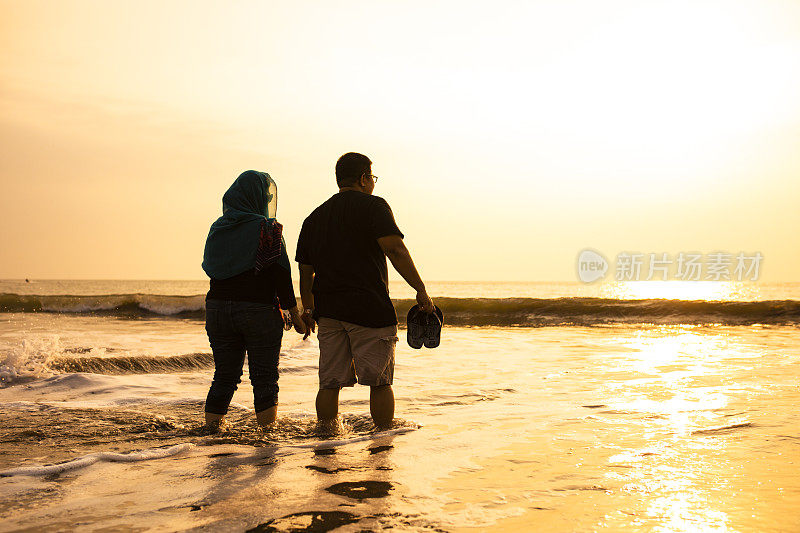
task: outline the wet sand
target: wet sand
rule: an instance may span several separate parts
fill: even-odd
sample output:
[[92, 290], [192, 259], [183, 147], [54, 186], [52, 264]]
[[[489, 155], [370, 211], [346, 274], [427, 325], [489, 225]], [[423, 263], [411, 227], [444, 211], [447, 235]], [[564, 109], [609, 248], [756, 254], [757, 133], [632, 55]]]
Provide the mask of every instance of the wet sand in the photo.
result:
[[339, 435], [314, 433], [313, 409], [315, 342], [287, 343], [282, 362], [280, 422], [273, 432], [260, 433], [254, 424], [247, 375], [234, 400], [229, 430], [213, 436], [201, 431], [198, 421], [210, 372], [200, 370], [163, 374], [117, 374], [57, 373], [1, 389], [0, 470], [70, 460], [101, 451], [123, 452], [192, 444], [177, 455], [137, 462], [99, 461], [88, 466], [45, 476], [17, 476], [0, 478], [0, 528], [200, 530], [323, 531], [336, 527], [351, 531], [387, 528], [424, 531], [492, 529], [675, 531], [792, 530], [798, 522], [800, 503], [800, 416], [796, 415], [800, 329], [761, 327], [620, 326], [593, 328], [447, 328], [442, 346], [432, 351], [399, 347], [396, 381], [398, 435], [375, 433], [366, 414], [368, 390], [360, 387], [342, 391], [344, 424]]

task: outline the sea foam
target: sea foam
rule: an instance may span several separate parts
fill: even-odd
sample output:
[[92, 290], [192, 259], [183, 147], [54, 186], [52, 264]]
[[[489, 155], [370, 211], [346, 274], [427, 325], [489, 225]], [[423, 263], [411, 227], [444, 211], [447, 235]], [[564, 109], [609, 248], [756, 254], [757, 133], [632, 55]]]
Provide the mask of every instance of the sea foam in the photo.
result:
[[0, 356], [0, 388], [18, 381], [46, 377], [52, 374], [51, 370], [48, 365], [50, 361], [64, 353], [59, 337], [55, 336], [41, 337], [33, 339], [23, 339], [20, 344], [5, 348]]
[[[196, 444], [187, 442], [165, 447], [151, 448], [129, 453], [99, 452], [89, 454], [61, 463], [50, 465], [34, 465], [17, 467], [0, 472], [0, 477], [27, 476], [48, 476], [85, 468], [99, 462], [138, 462], [164, 458], [179, 454], [195, 447]], [[372, 434], [336, 440], [320, 440], [308, 443], [279, 445], [275, 447], [275, 456], [283, 456], [292, 455], [310, 450], [335, 448], [361, 442], [375, 440], [383, 437], [400, 435], [419, 429], [419, 424], [412, 427], [397, 428], [378, 432]]]
[[0, 472], [0, 477], [23, 476], [43, 476], [57, 474], [86, 467], [101, 461], [116, 462], [136, 462], [162, 458], [172, 456], [185, 451], [195, 446], [191, 443], [183, 443], [163, 448], [154, 448], [128, 453], [100, 452], [89, 454], [73, 460], [53, 465], [42, 465], [18, 467]]

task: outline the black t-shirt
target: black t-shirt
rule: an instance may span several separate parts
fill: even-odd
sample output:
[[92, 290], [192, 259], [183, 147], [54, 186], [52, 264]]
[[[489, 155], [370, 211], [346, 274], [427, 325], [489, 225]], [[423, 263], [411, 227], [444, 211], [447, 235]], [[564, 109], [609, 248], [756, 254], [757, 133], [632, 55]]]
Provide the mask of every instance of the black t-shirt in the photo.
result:
[[337, 193], [313, 211], [304, 221], [298, 240], [296, 258], [297, 263], [314, 266], [315, 278], [312, 289], [315, 304], [314, 318], [326, 317], [375, 328], [397, 324], [396, 314], [389, 295], [387, 263], [386, 258], [377, 241], [381, 237], [391, 235], [403, 236], [396, 224], [390, 207], [384, 199], [360, 191], [348, 190]]

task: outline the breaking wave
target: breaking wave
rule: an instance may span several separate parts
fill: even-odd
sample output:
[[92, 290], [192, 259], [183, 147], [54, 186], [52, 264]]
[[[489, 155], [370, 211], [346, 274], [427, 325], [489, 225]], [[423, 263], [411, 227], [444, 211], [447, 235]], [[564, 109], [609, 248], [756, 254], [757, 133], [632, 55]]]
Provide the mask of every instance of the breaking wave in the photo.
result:
[[[554, 298], [550, 299], [528, 298], [435, 298], [436, 303], [445, 313], [445, 322], [451, 325], [478, 326], [583, 326], [615, 324], [699, 324], [748, 325], [757, 324], [784, 325], [800, 324], [800, 300], [752, 301], [725, 301], [646, 299], [631, 300], [596, 298]], [[415, 302], [411, 300], [394, 301], [399, 316], [404, 318], [408, 310]]]
[[[446, 325], [467, 326], [523, 326], [527, 327], [650, 323], [659, 324], [789, 325], [800, 324], [800, 300], [745, 301], [720, 301], [652, 299], [627, 300], [598, 298], [443, 298], [434, 299], [444, 313]], [[136, 294], [85, 296], [60, 295], [44, 296], [1, 293], [0, 298], [0, 312], [38, 312], [107, 315], [123, 318], [171, 317], [202, 320], [204, 316], [205, 295], [188, 296]], [[406, 299], [393, 301], [400, 321], [404, 324], [406, 312], [416, 302]]]
[[26, 382], [63, 373], [124, 374], [138, 374], [184, 372], [214, 368], [213, 354], [209, 353], [193, 353], [171, 356], [157, 356], [143, 355], [106, 357], [104, 348], [78, 349], [78, 353], [88, 353], [88, 356], [74, 357], [75, 349], [62, 348], [59, 338], [22, 340], [21, 345], [8, 348], [0, 353], [0, 388], [16, 383]]
[[184, 296], [140, 294], [122, 294], [89, 296], [83, 295], [24, 295], [9, 293], [0, 293], [0, 312], [41, 312], [110, 315], [131, 318], [151, 316], [163, 316], [187, 318], [200, 318], [204, 317], [205, 295]]
[[212, 353], [191, 353], [174, 356], [132, 356], [60, 358], [51, 360], [46, 364], [49, 369], [62, 372], [85, 372], [99, 374], [134, 374], [180, 372], [212, 368], [214, 364]]

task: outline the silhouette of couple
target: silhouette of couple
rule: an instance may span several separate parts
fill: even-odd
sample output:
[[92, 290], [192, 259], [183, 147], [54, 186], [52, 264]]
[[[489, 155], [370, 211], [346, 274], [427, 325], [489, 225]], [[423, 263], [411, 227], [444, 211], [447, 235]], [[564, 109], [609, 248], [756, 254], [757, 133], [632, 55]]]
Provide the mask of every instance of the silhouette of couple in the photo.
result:
[[212, 428], [221, 425], [242, 374], [246, 352], [257, 420], [262, 427], [271, 425], [277, 417], [279, 356], [283, 332], [292, 328], [306, 339], [313, 331], [317, 333], [319, 348], [319, 388], [316, 399], [317, 419], [324, 424], [337, 424], [339, 389], [357, 384], [370, 386], [370, 413], [377, 428], [390, 428], [394, 415], [393, 381], [395, 346], [398, 340], [396, 314], [389, 295], [387, 259], [416, 292], [416, 299], [423, 312], [433, 312], [433, 306], [386, 200], [372, 194], [378, 178], [371, 173], [372, 162], [364, 155], [350, 152], [340, 157], [334, 170], [339, 191], [313, 211], [303, 222], [294, 259], [299, 263], [302, 310], [298, 307], [292, 284], [291, 268], [280, 223], [276, 220], [277, 186], [270, 174], [251, 170], [242, 173], [223, 196], [223, 215], [212, 224], [205, 246], [203, 267], [211, 282], [206, 299], [206, 328], [216, 368], [205, 405], [205, 423]]

